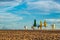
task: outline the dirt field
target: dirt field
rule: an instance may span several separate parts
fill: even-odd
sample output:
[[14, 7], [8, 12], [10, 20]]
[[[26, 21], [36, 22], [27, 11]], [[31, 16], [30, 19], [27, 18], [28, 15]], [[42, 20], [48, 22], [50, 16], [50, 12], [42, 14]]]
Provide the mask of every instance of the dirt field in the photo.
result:
[[0, 40], [60, 40], [60, 30], [0, 30]]

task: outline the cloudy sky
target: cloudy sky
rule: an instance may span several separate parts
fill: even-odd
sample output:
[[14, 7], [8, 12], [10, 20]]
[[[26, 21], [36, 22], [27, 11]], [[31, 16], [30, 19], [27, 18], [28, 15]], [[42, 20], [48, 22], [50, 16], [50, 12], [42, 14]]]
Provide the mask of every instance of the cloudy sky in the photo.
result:
[[0, 29], [24, 29], [25, 24], [29, 29], [30, 29], [33, 24], [34, 19], [38, 20], [37, 21], [37, 24], [39, 24], [40, 19], [43, 23], [45, 19], [47, 22], [47, 27], [48, 29], [51, 28], [51, 24], [55, 24], [54, 23], [56, 24], [56, 29], [60, 29], [60, 0], [0, 0]]

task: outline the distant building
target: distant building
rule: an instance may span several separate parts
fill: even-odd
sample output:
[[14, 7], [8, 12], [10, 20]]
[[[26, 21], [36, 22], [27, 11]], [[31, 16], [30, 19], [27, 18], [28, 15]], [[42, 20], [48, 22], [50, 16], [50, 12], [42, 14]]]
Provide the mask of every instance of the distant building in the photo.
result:
[[25, 30], [27, 30], [27, 26], [24, 26]]
[[56, 29], [55, 28], [55, 24], [52, 25], [52, 30]]
[[33, 29], [31, 30], [35, 30], [34, 26], [30, 27]]
[[39, 30], [42, 30], [42, 21], [40, 21], [40, 25], [38, 27]]
[[47, 26], [46, 19], [44, 22], [44, 27], [46, 27]]
[[36, 20], [35, 18], [33, 26], [36, 27]]

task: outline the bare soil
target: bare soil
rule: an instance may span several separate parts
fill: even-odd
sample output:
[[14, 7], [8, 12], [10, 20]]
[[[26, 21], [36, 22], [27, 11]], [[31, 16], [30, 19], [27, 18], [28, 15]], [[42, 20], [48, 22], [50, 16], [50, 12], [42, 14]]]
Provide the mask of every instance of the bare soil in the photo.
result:
[[0, 30], [0, 40], [60, 40], [60, 30]]

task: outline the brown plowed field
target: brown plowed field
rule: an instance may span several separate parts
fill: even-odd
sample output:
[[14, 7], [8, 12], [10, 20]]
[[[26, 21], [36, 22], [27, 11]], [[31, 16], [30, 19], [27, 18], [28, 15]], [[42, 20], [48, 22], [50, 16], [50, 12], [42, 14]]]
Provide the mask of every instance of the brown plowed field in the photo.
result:
[[0, 30], [0, 40], [60, 40], [60, 30]]

